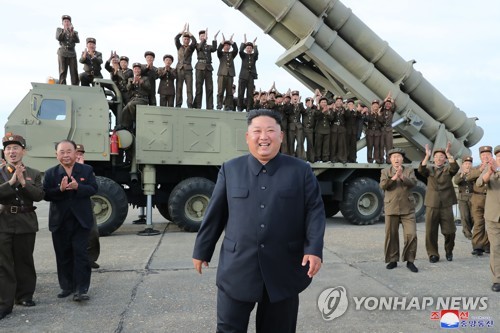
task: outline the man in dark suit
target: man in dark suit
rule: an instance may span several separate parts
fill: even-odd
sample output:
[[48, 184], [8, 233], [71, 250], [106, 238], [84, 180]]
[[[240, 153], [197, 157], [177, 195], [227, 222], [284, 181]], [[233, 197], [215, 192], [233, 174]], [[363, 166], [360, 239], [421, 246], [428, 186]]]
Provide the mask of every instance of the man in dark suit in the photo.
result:
[[61, 298], [67, 297], [74, 291], [73, 301], [89, 300], [87, 293], [90, 284], [91, 270], [87, 252], [89, 235], [93, 225], [93, 214], [90, 197], [97, 192], [97, 183], [91, 166], [84, 164], [77, 163], [76, 144], [69, 140], [63, 140], [56, 145], [56, 156], [61, 164], [46, 170], [43, 185], [45, 193], [45, 200], [50, 201], [49, 216], [49, 229], [52, 233], [52, 238], [55, 251], [59, 284], [62, 290], [57, 296]]
[[215, 246], [223, 230], [225, 234], [221, 249], [217, 274], [217, 332], [246, 332], [251, 311], [258, 301], [256, 320], [257, 332], [295, 332], [298, 308], [298, 294], [307, 287], [321, 266], [325, 218], [325, 214], [318, 183], [309, 165], [301, 160], [279, 153], [283, 136], [280, 126], [280, 115], [272, 110], [251, 110], [248, 116], [248, 128], [246, 139], [250, 153], [222, 164], [216, 185], [196, 240], [193, 256], [193, 262], [196, 270], [201, 274], [202, 266], [207, 266], [212, 257]]

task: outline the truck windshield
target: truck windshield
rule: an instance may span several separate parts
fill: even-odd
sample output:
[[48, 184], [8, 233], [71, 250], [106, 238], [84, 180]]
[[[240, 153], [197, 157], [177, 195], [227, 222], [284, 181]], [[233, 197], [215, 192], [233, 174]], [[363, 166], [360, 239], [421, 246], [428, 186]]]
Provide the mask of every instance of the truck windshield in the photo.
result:
[[66, 103], [64, 100], [50, 99], [46, 99], [42, 101], [38, 115], [38, 119], [55, 120], [64, 120], [66, 117]]

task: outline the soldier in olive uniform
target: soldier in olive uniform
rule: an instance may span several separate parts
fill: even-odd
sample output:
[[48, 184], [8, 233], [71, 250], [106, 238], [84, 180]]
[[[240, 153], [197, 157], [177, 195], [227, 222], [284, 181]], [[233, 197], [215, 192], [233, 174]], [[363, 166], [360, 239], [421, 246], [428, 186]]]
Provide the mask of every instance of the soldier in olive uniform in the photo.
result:
[[148, 100], [148, 104], [155, 106], [157, 105], [156, 94], [156, 81], [158, 78], [158, 69], [153, 64], [155, 57], [155, 53], [151, 51], [146, 51], [144, 55], [146, 63], [141, 66], [141, 75], [147, 77], [150, 82], [150, 90]]
[[486, 185], [488, 189], [487, 191], [484, 216], [486, 221], [486, 226], [491, 244], [490, 267], [493, 277], [492, 275], [493, 284], [491, 289], [495, 292], [500, 292], [500, 204], [499, 206], [500, 198], [500, 145], [497, 145], [494, 150], [495, 157], [490, 157], [489, 161], [481, 176], [477, 180], [477, 185], [482, 187], [482, 186]]
[[[242, 61], [239, 75], [238, 90], [238, 100], [237, 98], [238, 111], [243, 111], [245, 108], [248, 112], [253, 109], [253, 102], [251, 95], [255, 89], [254, 81], [258, 78], [256, 67], [256, 62], [258, 59], [258, 48], [255, 43], [256, 39], [252, 42], [247, 42], [245, 33], [244, 43], [241, 43], [239, 54]], [[243, 104], [246, 99], [246, 105]], [[246, 98], [244, 97], [246, 92]]]
[[[288, 134], [288, 119], [287, 121], [288, 116], [290, 103], [285, 106], [283, 99], [284, 99], [282, 94], [278, 92], [275, 94], [275, 98], [274, 102], [273, 109], [281, 115], [281, 127], [283, 134], [283, 138], [281, 144], [280, 152], [288, 155], [289, 153], [287, 138]], [[256, 102], [254, 106], [256, 109], [259, 104], [260, 106], [260, 101]]]
[[122, 95], [122, 101], [124, 106], [129, 102], [130, 98], [127, 88], [128, 79], [133, 77], [133, 73], [132, 69], [128, 68], [129, 58], [125, 56], [121, 56], [118, 58], [115, 51], [111, 56], [109, 60], [105, 64], [105, 69], [110, 73], [111, 79], [116, 84]]
[[129, 79], [127, 86], [129, 92], [131, 97], [130, 101], [125, 107], [122, 112], [123, 113], [121, 119], [119, 119], [119, 125], [124, 128], [134, 131], [135, 129], [134, 125], [136, 118], [136, 105], [148, 105], [149, 101], [150, 91], [150, 81], [147, 77], [141, 76], [142, 67], [140, 63], [134, 63], [133, 66], [134, 77]]
[[315, 160], [318, 161], [328, 162], [330, 159], [330, 111], [328, 106], [327, 97], [320, 97], [318, 103], [318, 109], [316, 112], [316, 123], [314, 132], [315, 134], [314, 140], [315, 144]]
[[71, 21], [71, 17], [68, 15], [63, 15], [62, 20], [63, 28], [56, 28], [56, 38], [59, 42], [60, 46], [57, 52], [58, 56], [59, 70], [59, 84], [66, 84], [66, 80], [68, 68], [69, 67], [71, 78], [71, 85], [79, 85], [79, 80], [75, 47], [75, 44], [80, 43], [78, 32], [74, 28]]
[[296, 157], [301, 159], [305, 159], [304, 152], [304, 139], [301, 116], [306, 112], [304, 106], [300, 99], [299, 91], [295, 90], [291, 92], [292, 98], [290, 105], [288, 117], [288, 142], [289, 154]]
[[317, 111], [316, 107], [313, 103], [313, 99], [309, 97], [305, 99], [306, 107], [305, 111], [302, 117], [302, 121], [304, 134], [304, 138], [306, 139], [306, 158], [308, 162], [313, 163], [315, 162], [314, 141], [314, 134], [316, 111]]
[[380, 154], [383, 163], [385, 157], [386, 163], [390, 163], [388, 153], [393, 147], [393, 130], [392, 125], [395, 106], [394, 102], [389, 95], [384, 101], [384, 105], [380, 115], [381, 127], [381, 139]]
[[379, 121], [379, 100], [373, 100], [372, 103], [371, 112], [365, 113], [364, 118], [366, 125], [366, 131], [367, 153], [367, 160], [369, 164], [375, 162], [380, 164], [382, 163], [380, 149], [381, 125]]
[[457, 197], [460, 214], [462, 229], [464, 236], [471, 241], [472, 237], [472, 230], [473, 222], [471, 212], [471, 198], [473, 190], [474, 181], [466, 180], [469, 175], [472, 167], [473, 158], [470, 156], [465, 156], [459, 171], [453, 178], [453, 182], [458, 186], [458, 193]]
[[358, 121], [361, 117], [360, 113], [355, 107], [354, 100], [350, 99], [347, 101], [346, 120], [346, 138], [347, 158], [347, 162], [356, 163], [357, 157], [357, 144]]
[[[196, 38], [189, 32], [189, 25], [186, 24], [183, 30], [175, 36], [175, 44], [178, 51], [178, 61], [176, 67], [177, 72], [176, 87], [176, 107], [181, 107], [183, 102], [183, 85], [186, 84], [187, 102], [187, 108], [193, 108], [193, 79], [192, 56], [197, 44]], [[182, 35], [182, 43], [179, 41]]]
[[87, 47], [83, 52], [79, 60], [84, 66], [84, 72], [80, 74], [80, 81], [82, 86], [90, 86], [91, 83], [93, 83], [94, 78], [103, 78], [101, 71], [101, 66], [103, 62], [102, 56], [101, 52], [96, 51], [96, 39], [91, 37], [86, 39], [86, 43]]
[[384, 200], [385, 222], [385, 261], [387, 264], [386, 268], [391, 269], [395, 268], [399, 259], [399, 223], [403, 225], [404, 245], [402, 259], [407, 262], [407, 268], [411, 271], [416, 273], [419, 269], [413, 264], [416, 256], [417, 244], [415, 206], [415, 201], [411, 191], [417, 182], [414, 170], [410, 167], [402, 165], [405, 154], [404, 150], [398, 148], [394, 148], [388, 152], [391, 166], [386, 168], [381, 171], [380, 185], [381, 189], [385, 191]]
[[[235, 72], [234, 60], [238, 53], [238, 48], [236, 43], [232, 41], [232, 36], [230, 40], [225, 40], [223, 35], [223, 42], [219, 44], [217, 51], [217, 55], [220, 61], [217, 75], [218, 75], [217, 109], [221, 110], [224, 105], [224, 110], [234, 110], [233, 99], [233, 91], [232, 89]], [[231, 46], [233, 50], [230, 50]]]
[[346, 111], [343, 106], [343, 100], [342, 96], [337, 96], [335, 99], [335, 104], [333, 110], [331, 111], [330, 154], [330, 160], [334, 163], [338, 162], [345, 163], [347, 162], [347, 151], [346, 134], [347, 136], [346, 127]]
[[[455, 191], [453, 186], [452, 177], [458, 172], [459, 168], [453, 157], [449, 151], [451, 145], [449, 142], [446, 149], [435, 149], [433, 154], [434, 160], [434, 165], [427, 164], [432, 153], [426, 144], [426, 153], [425, 157], [419, 166], [418, 171], [422, 176], [427, 177], [427, 188], [424, 203], [426, 207], [426, 213], [425, 217], [426, 223], [426, 248], [430, 263], [435, 263], [439, 261], [438, 242], [438, 233], [439, 225], [445, 240], [445, 246], [446, 258], [449, 262], [453, 260], [453, 251], [455, 242], [456, 228], [454, 221], [453, 209], [453, 205], [457, 203]], [[447, 165], [446, 161], [450, 162]]]
[[175, 68], [172, 68], [171, 66], [174, 60], [174, 56], [168, 54], [163, 56], [163, 59], [165, 66], [158, 69], [158, 76], [160, 80], [158, 89], [158, 93], [160, 96], [160, 106], [174, 107], [175, 93], [175, 81], [177, 73]]
[[23, 306], [35, 306], [33, 299], [37, 279], [33, 256], [36, 233], [38, 229], [38, 222], [33, 203], [43, 200], [44, 194], [40, 172], [24, 165], [22, 161], [25, 151], [26, 144], [23, 137], [7, 133], [2, 141], [6, 163], [0, 167], [0, 319], [11, 313], [14, 303]]
[[480, 176], [484, 170], [488, 168], [488, 164], [492, 157], [492, 146], [482, 146], [479, 148], [481, 163], [481, 165], [472, 169], [467, 179], [474, 182], [474, 186], [471, 201], [471, 212], [473, 221], [472, 238], [472, 244], [473, 250], [471, 254], [481, 256], [485, 252], [489, 252], [490, 245], [485, 225], [485, 217], [484, 219], [486, 197], [487, 193], [487, 187], [484, 183], [482, 186], [476, 184], [476, 181]]
[[206, 109], [214, 109], [213, 96], [213, 79], [212, 75], [213, 71], [212, 60], [212, 53], [216, 52], [217, 48], [217, 37], [219, 32], [216, 33], [211, 43], [207, 43], [208, 29], [199, 31], [199, 42], [196, 47], [197, 53], [197, 62], [195, 66], [196, 74], [195, 72], [196, 84], [195, 97], [193, 105], [194, 108], [201, 108], [202, 104], [203, 90], [203, 85], [205, 85], [206, 97]]

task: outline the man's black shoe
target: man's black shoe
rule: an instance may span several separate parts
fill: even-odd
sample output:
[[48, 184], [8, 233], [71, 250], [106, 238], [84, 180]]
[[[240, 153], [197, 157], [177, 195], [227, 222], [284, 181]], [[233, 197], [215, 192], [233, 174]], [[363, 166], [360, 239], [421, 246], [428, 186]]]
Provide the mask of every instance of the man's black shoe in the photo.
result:
[[63, 290], [56, 296], [59, 298], [64, 298], [70, 295], [73, 292], [70, 290]]
[[36, 304], [33, 300], [29, 299], [26, 300], [18, 301], [17, 300], [16, 304], [19, 305], [27, 307], [32, 307], [36, 305]]
[[500, 283], [494, 283], [492, 286], [492, 291], [496, 292], [500, 292]]
[[100, 268], [100, 265], [95, 262], [91, 262], [90, 264], [91, 268], [96, 269]]
[[439, 257], [435, 255], [431, 255], [429, 259], [430, 263], [437, 263], [439, 261]]
[[387, 264], [386, 267], [388, 269], [392, 269], [396, 267], [397, 267], [397, 262], [391, 262]]
[[471, 253], [472, 255], [481, 256], [482, 256], [484, 251], [481, 249], [474, 249]]
[[416, 273], [418, 272], [418, 268], [415, 266], [413, 262], [407, 262], [407, 268], [412, 272]]
[[446, 254], [446, 257], [447, 261], [452, 261], [453, 259], [453, 254]]
[[75, 293], [73, 297], [73, 301], [79, 302], [82, 301], [86, 301], [90, 299], [88, 295], [89, 294], [83, 293]]

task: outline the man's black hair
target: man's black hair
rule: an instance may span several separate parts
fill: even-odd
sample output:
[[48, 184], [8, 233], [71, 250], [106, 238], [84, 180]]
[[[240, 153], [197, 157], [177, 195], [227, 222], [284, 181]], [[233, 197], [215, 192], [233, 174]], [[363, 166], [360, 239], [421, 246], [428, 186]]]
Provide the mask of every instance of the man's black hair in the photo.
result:
[[58, 146], [62, 143], [71, 143], [76, 151], [76, 148], [77, 150], [76, 143], [74, 141], [65, 139], [60, 141], [55, 144], [55, 150], [57, 151]]
[[276, 120], [276, 123], [281, 126], [282, 117], [280, 116], [282, 115], [277, 112], [269, 109], [255, 109], [248, 112], [247, 121], [247, 125], [250, 125], [253, 119], [260, 116], [265, 116], [270, 117]]

